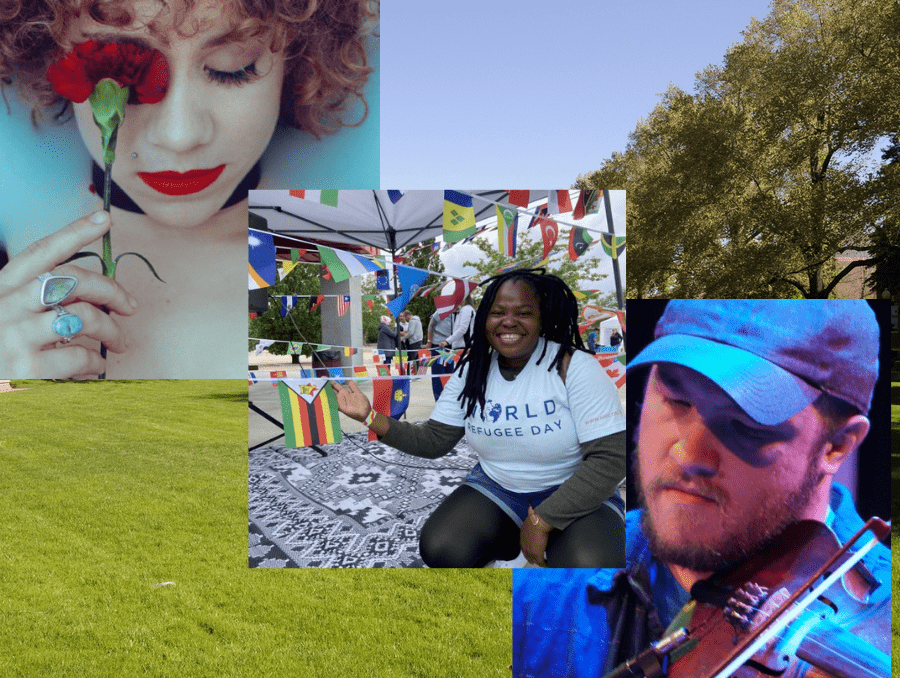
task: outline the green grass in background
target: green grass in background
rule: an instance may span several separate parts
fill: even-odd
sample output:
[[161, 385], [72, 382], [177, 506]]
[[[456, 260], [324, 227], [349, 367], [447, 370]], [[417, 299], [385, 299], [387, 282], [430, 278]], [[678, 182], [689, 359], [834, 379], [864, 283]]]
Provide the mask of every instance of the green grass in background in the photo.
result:
[[0, 664], [1, 676], [237, 676], [276, 675], [405, 677], [508, 676], [511, 639], [511, 570], [368, 570], [250, 570], [247, 566], [247, 385], [242, 380], [44, 382], [14, 381], [13, 386], [33, 389], [0, 395]]

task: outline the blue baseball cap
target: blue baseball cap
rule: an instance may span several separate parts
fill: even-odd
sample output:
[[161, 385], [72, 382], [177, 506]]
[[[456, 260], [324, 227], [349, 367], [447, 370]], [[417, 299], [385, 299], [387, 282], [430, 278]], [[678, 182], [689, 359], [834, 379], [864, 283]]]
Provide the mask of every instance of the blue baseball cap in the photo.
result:
[[627, 365], [627, 370], [660, 362], [674, 363], [697, 371], [716, 383], [754, 420], [764, 425], [774, 425], [790, 418], [810, 405], [823, 391], [852, 405], [863, 414], [868, 413], [878, 372], [879, 330], [873, 310], [862, 300], [671, 300], [655, 328], [655, 340]]

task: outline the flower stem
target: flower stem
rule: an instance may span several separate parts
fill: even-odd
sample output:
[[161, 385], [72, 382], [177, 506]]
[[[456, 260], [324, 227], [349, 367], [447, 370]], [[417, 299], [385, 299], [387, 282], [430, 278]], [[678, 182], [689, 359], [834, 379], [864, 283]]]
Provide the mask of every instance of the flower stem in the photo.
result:
[[[103, 236], [102, 242], [103, 256], [103, 275], [114, 279], [116, 263], [113, 259], [112, 254], [110, 231], [108, 230]], [[103, 199], [103, 209], [109, 213], [111, 201], [111, 181], [112, 163], [105, 163]], [[100, 353], [105, 362], [107, 352], [106, 345], [101, 342]], [[105, 371], [97, 378], [105, 380]], [[102, 309], [105, 313], [109, 313], [108, 307], [103, 306]]]

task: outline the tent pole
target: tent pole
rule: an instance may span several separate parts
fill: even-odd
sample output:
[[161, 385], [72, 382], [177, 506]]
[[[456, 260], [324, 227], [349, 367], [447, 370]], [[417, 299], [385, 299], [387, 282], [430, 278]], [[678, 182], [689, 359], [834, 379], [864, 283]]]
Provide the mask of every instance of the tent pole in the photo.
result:
[[604, 202], [609, 231], [613, 236], [613, 256], [612, 260], [617, 300], [617, 309], [624, 309], [624, 299], [619, 269], [618, 258], [615, 254], [616, 250], [615, 243], [615, 232], [609, 195], [609, 191], [603, 190]]

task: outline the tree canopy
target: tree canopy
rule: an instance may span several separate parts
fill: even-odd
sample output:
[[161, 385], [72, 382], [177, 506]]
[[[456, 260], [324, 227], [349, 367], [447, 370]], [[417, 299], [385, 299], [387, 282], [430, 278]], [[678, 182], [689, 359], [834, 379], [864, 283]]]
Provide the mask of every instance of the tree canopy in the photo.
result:
[[743, 41], [728, 50], [721, 65], [711, 65], [697, 75], [694, 94], [672, 86], [630, 135], [626, 150], [604, 161], [599, 170], [578, 178], [578, 187], [627, 190], [630, 268], [627, 288], [630, 297], [827, 297], [850, 268], [839, 270], [834, 255], [847, 250], [870, 250], [869, 264], [877, 264], [884, 252], [869, 247], [880, 241], [895, 242], [884, 229], [897, 228], [889, 215], [897, 190], [897, 172], [873, 172], [871, 164], [879, 149], [900, 127], [895, 83], [900, 82], [900, 3], [881, 0], [773, 0], [769, 16], [745, 29]]

